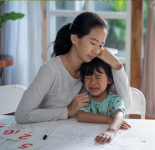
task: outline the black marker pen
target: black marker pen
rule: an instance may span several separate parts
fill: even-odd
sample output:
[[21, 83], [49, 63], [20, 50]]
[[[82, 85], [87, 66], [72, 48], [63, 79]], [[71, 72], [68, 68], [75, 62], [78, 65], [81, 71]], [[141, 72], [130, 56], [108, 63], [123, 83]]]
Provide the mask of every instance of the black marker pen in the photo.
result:
[[54, 128], [53, 125], [44, 136], [43, 139], [44, 140], [50, 135]]

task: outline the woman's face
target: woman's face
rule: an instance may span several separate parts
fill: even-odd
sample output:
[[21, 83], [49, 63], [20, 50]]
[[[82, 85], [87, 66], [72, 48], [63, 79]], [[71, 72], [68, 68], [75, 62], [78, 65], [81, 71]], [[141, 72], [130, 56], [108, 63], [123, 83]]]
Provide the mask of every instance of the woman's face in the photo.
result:
[[93, 59], [99, 55], [105, 42], [106, 37], [107, 33], [106, 29], [101, 29], [103, 28], [95, 27], [97, 28], [93, 28], [89, 34], [81, 38], [82, 39], [76, 38], [75, 50], [76, 48], [76, 54], [78, 55], [79, 59], [81, 59], [82, 62], [89, 62]]

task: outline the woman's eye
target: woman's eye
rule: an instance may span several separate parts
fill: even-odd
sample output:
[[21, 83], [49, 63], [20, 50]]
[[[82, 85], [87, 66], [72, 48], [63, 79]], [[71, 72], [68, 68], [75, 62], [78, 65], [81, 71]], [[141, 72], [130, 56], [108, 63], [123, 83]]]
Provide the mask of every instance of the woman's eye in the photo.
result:
[[100, 79], [102, 78], [98, 78], [96, 79]]
[[87, 78], [85, 79], [89, 79], [91, 78]]
[[92, 45], [96, 45], [95, 44], [91, 42]]

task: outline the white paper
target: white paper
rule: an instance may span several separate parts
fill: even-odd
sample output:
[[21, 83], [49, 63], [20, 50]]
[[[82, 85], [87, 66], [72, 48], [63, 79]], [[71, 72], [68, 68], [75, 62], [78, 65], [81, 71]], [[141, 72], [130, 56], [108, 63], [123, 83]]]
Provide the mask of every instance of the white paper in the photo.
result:
[[8, 139], [22, 141], [28, 141], [30, 138], [33, 132], [33, 130], [31, 129], [22, 129], [21, 131], [17, 133], [12, 135], [9, 137], [8, 138]]
[[8, 138], [4, 138], [6, 137], [0, 135], [0, 145], [2, 145], [7, 139]]
[[0, 122], [0, 133], [2, 129], [3, 130], [8, 127], [14, 124], [15, 123], [7, 122], [8, 123], [4, 122]]
[[7, 127], [9, 127], [15, 123], [7, 122], [8, 123], [4, 122], [0, 122], [0, 145], [2, 145], [7, 139], [7, 137], [4, 137], [2, 133], [6, 128], [7, 130]]
[[5, 142], [3, 141], [5, 141], [11, 137], [11, 136], [16, 134], [22, 131], [23, 130], [33, 130], [28, 126], [29, 127], [21, 126], [10, 126], [6, 128], [2, 130], [1, 129], [0, 135], [1, 139], [0, 137], [0, 142], [1, 144]]
[[29, 140], [31, 141], [35, 141], [36, 143], [36, 141], [43, 142], [41, 141], [46, 142], [47, 142], [48, 138], [45, 140], [43, 140], [43, 136], [46, 134], [49, 129], [49, 128], [35, 127], [35, 128], [32, 135]]
[[146, 142], [147, 141], [139, 141], [138, 139], [134, 139], [133, 137], [133, 139], [129, 138], [130, 139], [127, 138], [123, 138], [125, 139], [120, 139], [116, 142], [118, 143], [126, 145], [126, 148], [123, 150], [142, 150]]
[[26, 150], [33, 150], [43, 146], [47, 144], [48, 143], [40, 143], [26, 142], [18, 142], [14, 144], [13, 145], [7, 146], [9, 148], [19, 150], [23, 149]]
[[[61, 125], [63, 126], [56, 127], [51, 134], [46, 140], [42, 140], [42, 139], [44, 135], [48, 130], [47, 128], [35, 128], [34, 132], [31, 138], [30, 137], [30, 141], [46, 141], [50, 143], [44, 147], [44, 149], [49, 150], [51, 150], [51, 146], [53, 150], [72, 150], [73, 148], [73, 146], [75, 150], [83, 150], [87, 149], [92, 150], [90, 149], [101, 150], [112, 150], [123, 149], [127, 146], [117, 143], [107, 143], [103, 145], [104, 144], [96, 144], [94, 140], [96, 136], [105, 131], [107, 130], [102, 128], [101, 128], [98, 126], [91, 126], [87, 127], [68, 125]], [[122, 136], [126, 133], [121, 130], [118, 134], [116, 134], [117, 139]], [[43, 150], [43, 148], [38, 149], [41, 150]]]

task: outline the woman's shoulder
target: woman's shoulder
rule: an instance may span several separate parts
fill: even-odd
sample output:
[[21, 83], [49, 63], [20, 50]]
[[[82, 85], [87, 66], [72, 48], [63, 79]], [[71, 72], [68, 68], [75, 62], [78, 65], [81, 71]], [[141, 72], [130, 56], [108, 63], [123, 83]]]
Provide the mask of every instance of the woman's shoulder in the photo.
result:
[[60, 56], [55, 56], [57, 57], [53, 57], [49, 59], [41, 65], [43, 66], [47, 66], [53, 70], [55, 70], [60, 69], [58, 68], [62, 65], [61, 64]]

